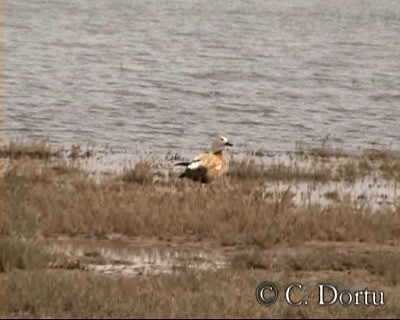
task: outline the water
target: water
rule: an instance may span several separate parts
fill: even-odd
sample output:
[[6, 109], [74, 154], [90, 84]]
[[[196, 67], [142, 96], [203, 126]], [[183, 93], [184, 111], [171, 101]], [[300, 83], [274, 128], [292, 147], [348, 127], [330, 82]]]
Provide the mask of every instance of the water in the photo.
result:
[[400, 2], [395, 0], [369, 1], [336, 0], [332, 1], [244, 1], [240, 0], [202, 1], [139, 1], [20, 0], [6, 2], [4, 24], [3, 108], [6, 120], [4, 127], [8, 139], [43, 140], [63, 144], [76, 143], [111, 149], [115, 152], [133, 154], [146, 150], [156, 153], [177, 152], [193, 153], [208, 147], [210, 138], [222, 133], [235, 144], [234, 153], [257, 149], [268, 150], [293, 150], [295, 140], [317, 145], [328, 133], [334, 142], [346, 147], [397, 146], [400, 139]]
[[215, 270], [227, 267], [228, 263], [227, 257], [222, 252], [206, 243], [202, 245], [187, 242], [181, 243], [178, 242], [174, 244], [148, 239], [130, 240], [121, 240], [77, 239], [65, 238], [55, 238], [48, 240], [48, 250], [53, 256], [54, 261], [48, 265], [54, 268], [67, 268], [71, 265], [92, 272], [98, 272], [106, 274], [120, 274], [132, 276], [146, 274], [151, 274], [170, 273], [174, 271], [187, 269], [204, 270]]

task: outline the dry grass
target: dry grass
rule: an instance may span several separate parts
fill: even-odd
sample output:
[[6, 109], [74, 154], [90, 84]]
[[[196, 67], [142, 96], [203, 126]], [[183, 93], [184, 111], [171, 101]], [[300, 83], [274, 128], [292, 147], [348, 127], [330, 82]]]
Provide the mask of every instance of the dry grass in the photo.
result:
[[40, 246], [34, 243], [11, 238], [4, 238], [0, 240], [0, 272], [7, 272], [17, 268], [18, 269], [30, 269], [28, 270], [44, 268], [47, 264], [49, 262], [50, 256], [44, 252]]
[[[396, 286], [400, 284], [400, 275], [397, 268], [400, 264], [400, 253], [397, 251], [386, 251], [379, 247], [365, 249], [369, 246], [361, 246], [355, 249], [344, 244], [341, 251], [332, 247], [317, 246], [312, 250], [306, 247], [300, 247], [295, 253], [282, 247], [279, 254], [269, 252], [265, 250], [253, 249], [243, 251], [235, 254], [231, 260], [231, 264], [232, 268], [240, 270], [247, 269], [263, 269], [275, 272], [284, 270], [288, 273], [310, 271], [315, 272], [330, 271], [350, 273], [356, 270], [362, 270], [367, 272], [372, 275], [379, 277], [380, 281], [388, 286]], [[344, 252], [343, 248], [348, 250], [348, 252]]]
[[333, 191], [331, 192], [326, 192], [324, 195], [324, 197], [333, 201], [338, 202], [340, 201], [340, 197], [337, 191]]
[[243, 181], [257, 182], [270, 181], [320, 182], [325, 183], [332, 181], [341, 181], [354, 182], [367, 176], [377, 173], [384, 179], [389, 180], [400, 181], [400, 157], [395, 153], [385, 154], [380, 157], [370, 157], [356, 156], [352, 157], [348, 156], [343, 160], [335, 164], [331, 163], [329, 165], [325, 164], [319, 160], [318, 156], [313, 155], [311, 159], [313, 165], [308, 168], [301, 168], [296, 164], [290, 165], [282, 163], [268, 165], [257, 163], [252, 160], [232, 161], [228, 175], [232, 179]]
[[4, 229], [6, 225], [7, 221], [7, 217], [9, 216], [9, 200], [7, 192], [8, 187], [7, 186], [2, 176], [0, 176], [0, 236], [4, 233]]
[[298, 156], [307, 157], [317, 161], [321, 159], [328, 159], [332, 158], [339, 159], [339, 158], [348, 160], [341, 163], [338, 168], [338, 172], [332, 175], [331, 172], [331, 178], [335, 180], [344, 180], [353, 182], [357, 179], [372, 173], [374, 169], [377, 169], [382, 175], [384, 179], [391, 180], [400, 181], [400, 151], [383, 147], [379, 149], [361, 149], [356, 152], [350, 152], [338, 147], [332, 147], [325, 141], [320, 147], [306, 148], [300, 143], [296, 143], [295, 147], [294, 154]]
[[[225, 318], [258, 317], [278, 318], [295, 317], [313, 317], [334, 318], [341, 317], [358, 318], [395, 317], [399, 315], [400, 310], [398, 306], [399, 276], [397, 270], [400, 257], [393, 252], [379, 251], [379, 246], [369, 251], [365, 245], [362, 251], [344, 253], [326, 248], [303, 254], [299, 251], [289, 254], [284, 253], [283, 246], [279, 251], [279, 257], [272, 260], [268, 250], [261, 251], [254, 248], [246, 253], [240, 253], [233, 258], [232, 267], [219, 271], [208, 271], [202, 272], [183, 269], [169, 274], [133, 277], [93, 275], [79, 270], [54, 270], [40, 269], [43, 264], [25, 263], [21, 268], [17, 263], [4, 274], [0, 274], [0, 288], [3, 292], [0, 296], [0, 317], [32, 317], [125, 318], [186, 318], [221, 317]], [[367, 286], [370, 290], [384, 290], [387, 304], [381, 308], [372, 307], [342, 306], [322, 307], [317, 305], [318, 295], [316, 288], [317, 283], [334, 283], [337, 287], [362, 290]], [[270, 307], [259, 306], [255, 298], [255, 288], [262, 281], [275, 281], [281, 293], [277, 305]], [[301, 283], [305, 286], [305, 293], [310, 303], [308, 307], [290, 307], [283, 300], [284, 287], [292, 282]]]
[[228, 175], [231, 179], [240, 180], [248, 180], [252, 182], [257, 181], [279, 181], [287, 181], [291, 180], [298, 181], [311, 181], [326, 182], [334, 179], [332, 171], [326, 168], [318, 167], [312, 168], [311, 170], [301, 169], [298, 165], [291, 166], [281, 163], [268, 166], [257, 164], [251, 161], [244, 160], [239, 162], [232, 162], [230, 165], [230, 170]]
[[18, 159], [25, 158], [47, 160], [53, 157], [58, 157], [61, 155], [61, 151], [50, 147], [50, 146], [43, 142], [17, 142], [11, 141], [8, 145], [0, 146], [0, 158], [8, 158], [12, 160], [16, 160]]
[[[211, 238], [225, 245], [241, 244], [268, 247], [280, 243], [292, 245], [311, 240], [358, 241], [398, 241], [400, 237], [400, 211], [372, 214], [365, 208], [359, 209], [350, 203], [340, 201], [326, 208], [314, 206], [293, 207], [290, 191], [278, 201], [269, 200], [261, 185], [264, 180], [284, 180], [289, 179], [319, 181], [328, 181], [333, 177], [330, 171], [316, 169], [310, 172], [283, 165], [263, 167], [248, 161], [234, 163], [227, 177], [205, 186], [176, 178], [162, 183], [154, 183], [150, 165], [143, 161], [118, 176], [112, 176], [97, 183], [78, 167], [59, 160], [51, 163], [35, 160], [18, 160], [11, 165], [2, 184], [2, 197], [6, 197], [8, 214], [0, 215], [3, 231], [9, 236], [31, 237], [36, 235], [47, 236], [53, 234], [105, 236], [111, 233], [118, 233], [128, 236], [139, 236], [165, 238], [173, 236], [193, 236], [198, 239]], [[352, 176], [345, 172], [343, 176]]]
[[347, 152], [341, 148], [327, 147], [323, 147], [319, 148], [313, 148], [308, 151], [308, 155], [315, 157], [326, 158], [346, 158], [350, 156], [348, 152]]
[[[97, 276], [76, 271], [64, 272], [11, 272], [5, 277], [6, 293], [0, 301], [0, 316], [17, 317], [41, 317], [116, 318], [203, 318], [215, 317], [254, 318], [321, 317], [325, 318], [348, 317], [362, 317], [369, 318], [398, 316], [399, 312], [396, 296], [396, 289], [384, 288], [389, 299], [386, 306], [382, 308], [352, 306], [348, 307], [335, 306], [323, 307], [317, 305], [316, 284], [312, 277], [302, 274], [301, 281], [308, 289], [307, 293], [310, 297], [310, 305], [306, 307], [291, 307], [285, 304], [281, 295], [276, 305], [269, 307], [259, 305], [255, 298], [255, 287], [262, 281], [267, 279], [277, 282], [282, 293], [285, 285], [291, 281], [298, 282], [300, 278], [284, 274], [263, 273], [243, 270], [226, 270], [219, 272], [199, 272], [183, 271], [174, 274], [148, 277], [128, 278]], [[363, 274], [349, 276], [345, 274], [333, 273], [320, 276], [321, 281], [334, 281], [339, 285], [356, 286]]]
[[84, 152], [81, 147], [82, 146], [76, 145], [72, 145], [71, 149], [69, 153], [68, 157], [75, 160], [75, 159], [88, 158], [92, 156], [93, 154], [93, 150], [87, 149]]
[[235, 269], [272, 269], [272, 261], [268, 261], [264, 256], [262, 251], [255, 249], [251, 249], [244, 252], [241, 252], [235, 255], [234, 256], [231, 261], [231, 266]]
[[[359, 209], [349, 203], [341, 202], [322, 209], [317, 206], [293, 207], [290, 195], [278, 201], [270, 202], [262, 188], [243, 182], [240, 177], [242, 167], [226, 178], [205, 186], [179, 179], [173, 179], [163, 185], [150, 182], [154, 179], [147, 163], [140, 163], [120, 176], [107, 178], [99, 182], [92, 180], [88, 175], [74, 167], [62, 165], [37, 165], [33, 162], [26, 162], [12, 167], [5, 177], [12, 219], [6, 233], [11, 235], [17, 231], [25, 236], [60, 234], [76, 235], [105, 236], [111, 233], [118, 233], [130, 236], [162, 237], [175, 236], [194, 236], [198, 238], [213, 238], [224, 244], [254, 244], [265, 247], [280, 243], [292, 244], [310, 240], [361, 241], [397, 241], [400, 237], [400, 211], [371, 214], [367, 208]], [[266, 171], [270, 177], [273, 173]]]
[[322, 141], [321, 146], [317, 147], [313, 146], [314, 147], [305, 147], [302, 142], [295, 142], [294, 154], [302, 156], [312, 157], [325, 158], [346, 158], [350, 156], [349, 152], [345, 151], [342, 147], [333, 147], [329, 145], [329, 141], [326, 139]]
[[342, 180], [353, 182], [362, 175], [363, 177], [366, 172], [361, 169], [360, 169], [358, 161], [350, 161], [352, 162], [347, 162], [339, 165], [337, 172], [338, 170], [337, 176]]
[[365, 149], [361, 150], [360, 155], [361, 158], [368, 159], [372, 161], [385, 161], [383, 162], [399, 159], [400, 157], [400, 152], [389, 148], [383, 147], [384, 148], [376, 149]]
[[358, 269], [365, 270], [371, 274], [376, 275], [386, 282], [387, 285], [395, 286], [400, 284], [400, 275], [397, 268], [400, 264], [400, 257], [399, 253], [389, 252], [381, 252], [347, 253], [340, 253], [333, 250], [320, 249], [311, 253], [303, 255], [285, 256], [278, 264], [280, 268], [284, 268], [289, 271], [321, 271], [326, 270], [341, 271], [345, 271], [349, 272]]
[[400, 157], [398, 158], [389, 160], [382, 163], [379, 168], [383, 175], [383, 177], [389, 180], [392, 179], [397, 182], [400, 182]]
[[261, 157], [265, 156], [265, 152], [261, 149], [258, 149], [251, 151], [247, 153], [250, 156]]
[[150, 164], [147, 162], [143, 161], [139, 161], [139, 162], [135, 164], [134, 168], [130, 169], [125, 169], [120, 178], [123, 182], [128, 183], [132, 183], [141, 185], [145, 185], [150, 183], [153, 182], [153, 177]]
[[[278, 165], [260, 166], [248, 161], [233, 163], [229, 175], [206, 186], [183, 179], [154, 179], [150, 164], [143, 161], [119, 175], [108, 176], [99, 181], [93, 179], [76, 164], [69, 164], [61, 159], [47, 161], [54, 156], [44, 152], [16, 152], [3, 154], [13, 159], [0, 186], [0, 317], [77, 317], [81, 318], [136, 317], [303, 317], [400, 317], [399, 301], [394, 298], [399, 292], [400, 279], [397, 273], [400, 257], [394, 252], [337, 252], [326, 248], [307, 253], [301, 252], [302, 245], [310, 242], [361, 243], [367, 248], [381, 244], [397, 246], [400, 239], [400, 205], [394, 212], [384, 211], [373, 213], [366, 207], [360, 209], [351, 203], [340, 201], [335, 193], [324, 195], [336, 199], [336, 203], [324, 208], [315, 205], [293, 206], [289, 189], [279, 201], [271, 201], [262, 187], [264, 180], [327, 181], [338, 178], [337, 173], [317, 166], [307, 171], [295, 166]], [[46, 266], [53, 257], [44, 252], [35, 239], [55, 235], [106, 237], [114, 233], [130, 237], [153, 237], [167, 239], [213, 240], [221, 245], [222, 250], [235, 250], [231, 266], [222, 271], [197, 272], [184, 270], [168, 275], [128, 278], [97, 276], [78, 270], [49, 270]], [[367, 284], [379, 290], [385, 289], [390, 299], [384, 308], [331, 307], [323, 308], [316, 305], [304, 308], [292, 308], [280, 301], [277, 306], [268, 308], [260, 306], [255, 299], [255, 286], [263, 280], [274, 280], [282, 286], [293, 280], [314, 288], [317, 281], [330, 281], [351, 287], [363, 289]], [[374, 155], [366, 159], [358, 158], [353, 167], [342, 167], [340, 179], [352, 179], [372, 170], [371, 162], [392, 177], [398, 172], [397, 162], [399, 158], [382, 154]], [[264, 254], [277, 248], [282, 248], [285, 253], [277, 257]], [[299, 254], [289, 254], [290, 248]], [[1, 294], [5, 284], [5, 294]]]

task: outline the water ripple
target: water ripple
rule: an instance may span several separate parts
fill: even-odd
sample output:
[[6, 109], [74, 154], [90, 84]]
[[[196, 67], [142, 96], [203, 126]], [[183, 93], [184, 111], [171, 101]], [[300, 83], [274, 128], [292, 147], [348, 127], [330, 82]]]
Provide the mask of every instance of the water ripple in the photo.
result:
[[146, 0], [141, 2], [99, 0], [95, 6], [75, 0], [69, 2], [20, 0], [8, 4], [4, 25], [4, 43], [3, 102], [5, 117], [4, 131], [12, 139], [41, 139], [59, 143], [95, 143], [100, 147], [112, 144], [116, 150], [131, 152], [138, 150], [152, 150], [164, 153], [183, 146], [203, 145], [215, 134], [224, 133], [239, 142], [238, 152], [248, 149], [292, 150], [297, 140], [313, 144], [327, 134], [334, 134], [348, 146], [396, 145], [400, 139], [399, 106], [400, 69], [398, 64], [400, 21], [400, 2], [391, 0], [358, 2], [328, 1], [271, 1], [267, 2], [228, 0], [197, 3]]

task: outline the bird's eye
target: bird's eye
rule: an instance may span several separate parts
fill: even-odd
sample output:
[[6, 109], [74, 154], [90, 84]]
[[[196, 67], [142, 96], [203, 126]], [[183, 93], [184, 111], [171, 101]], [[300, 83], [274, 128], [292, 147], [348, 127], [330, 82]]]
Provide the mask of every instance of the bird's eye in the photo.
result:
[[224, 138], [220, 138], [221, 141], [224, 141]]

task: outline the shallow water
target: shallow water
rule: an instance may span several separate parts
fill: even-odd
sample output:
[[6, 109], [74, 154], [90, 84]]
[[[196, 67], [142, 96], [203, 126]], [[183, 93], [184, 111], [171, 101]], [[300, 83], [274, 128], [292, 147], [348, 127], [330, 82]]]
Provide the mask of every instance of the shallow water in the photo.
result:
[[291, 203], [295, 206], [314, 205], [318, 205], [323, 207], [342, 202], [352, 204], [357, 208], [368, 208], [373, 212], [377, 212], [396, 211], [400, 203], [400, 195], [396, 182], [378, 181], [370, 177], [363, 178], [351, 183], [342, 181], [325, 183], [300, 181], [296, 182], [278, 182], [266, 183], [265, 190], [270, 199], [274, 201], [281, 199], [286, 191], [290, 192], [291, 196]]
[[[400, 201], [400, 195], [398, 182], [394, 179], [385, 178], [379, 170], [381, 162], [376, 163], [370, 162], [371, 168], [368, 174], [355, 176], [354, 179], [334, 179], [327, 181], [310, 181], [298, 179], [287, 180], [283, 178], [278, 181], [270, 181], [266, 180], [264, 184], [266, 194], [270, 200], [276, 201], [280, 201], [287, 191], [289, 192], [292, 205], [297, 206], [312, 205], [327, 206], [337, 203], [343, 202], [352, 204], [357, 208], [368, 208], [373, 212], [395, 211], [399, 207]], [[348, 158], [338, 158], [332, 157], [323, 161], [316, 159], [318, 158], [297, 156], [293, 154], [287, 154], [285, 155], [277, 155], [270, 157], [257, 157], [258, 162], [267, 166], [275, 165], [273, 166], [284, 165], [293, 168], [298, 168], [307, 172], [312, 172], [316, 169], [337, 172], [339, 170], [339, 166], [348, 163], [356, 163], [357, 159], [354, 155]]]
[[130, 276], [134, 276], [146, 274], [170, 273], [174, 271], [185, 269], [208, 270], [214, 270], [225, 268], [228, 263], [226, 257], [216, 249], [210, 247], [206, 244], [192, 245], [185, 243], [169, 243], [145, 239], [135, 241], [87, 239], [64, 238], [57, 239], [48, 239], [48, 249], [52, 254], [64, 256], [64, 263], [53, 262], [51, 267], [60, 268], [66, 268], [67, 265], [79, 265], [73, 261], [80, 261], [80, 267], [85, 270], [92, 272], [97, 272], [107, 274], [121, 274]]
[[190, 156], [209, 145], [210, 137], [223, 133], [236, 144], [233, 152], [240, 153], [249, 149], [292, 150], [297, 140], [317, 145], [328, 133], [333, 142], [346, 146], [397, 145], [400, 138], [399, 120], [400, 116], [400, 2], [395, 0], [367, 1], [322, 0], [304, 1], [241, 1], [237, 0], [209, 1], [124, 1], [100, 0], [95, 2], [48, 0], [39, 1], [17, 0], [5, 4], [4, 39], [3, 105], [6, 136], [11, 139], [36, 139], [65, 144], [77, 143], [111, 149], [117, 153], [127, 153], [180, 151]]

